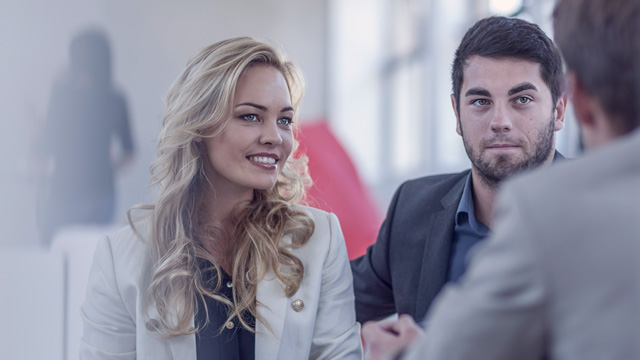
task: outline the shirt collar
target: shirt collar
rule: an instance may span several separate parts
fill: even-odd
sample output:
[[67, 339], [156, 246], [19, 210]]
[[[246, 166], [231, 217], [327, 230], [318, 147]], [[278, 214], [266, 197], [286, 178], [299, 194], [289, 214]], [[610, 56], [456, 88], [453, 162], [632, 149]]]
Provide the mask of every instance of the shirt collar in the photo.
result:
[[455, 222], [456, 226], [460, 226], [467, 222], [476, 233], [488, 233], [489, 229], [483, 224], [476, 219], [474, 208], [473, 196], [472, 173], [469, 172], [463, 191], [461, 199], [456, 212]]
[[[461, 200], [457, 209], [455, 219], [455, 225], [460, 226], [467, 222], [473, 230], [479, 233], [488, 232], [489, 230], [487, 227], [476, 219], [474, 210], [472, 176], [472, 172], [469, 172], [463, 191]], [[564, 156], [556, 150], [554, 152], [553, 162], [565, 160]]]

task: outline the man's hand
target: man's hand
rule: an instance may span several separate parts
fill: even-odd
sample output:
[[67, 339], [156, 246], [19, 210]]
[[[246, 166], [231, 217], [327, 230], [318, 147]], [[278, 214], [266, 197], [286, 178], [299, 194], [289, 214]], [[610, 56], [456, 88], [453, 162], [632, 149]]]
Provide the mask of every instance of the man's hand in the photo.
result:
[[397, 321], [387, 321], [369, 322], [365, 323], [362, 329], [362, 334], [365, 346], [365, 358], [368, 360], [388, 360], [392, 359], [403, 351], [410, 343], [425, 332], [414, 322], [411, 316], [405, 314], [400, 316]]

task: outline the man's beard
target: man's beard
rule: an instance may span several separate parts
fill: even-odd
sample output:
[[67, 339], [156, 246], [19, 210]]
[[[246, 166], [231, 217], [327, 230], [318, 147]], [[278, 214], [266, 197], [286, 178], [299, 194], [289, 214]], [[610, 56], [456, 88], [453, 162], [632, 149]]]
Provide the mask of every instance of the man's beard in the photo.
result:
[[508, 177], [525, 170], [537, 167], [543, 164], [552, 155], [552, 151], [554, 140], [555, 117], [552, 115], [551, 120], [548, 126], [540, 131], [538, 138], [534, 145], [533, 153], [524, 153], [524, 159], [512, 159], [512, 155], [508, 154], [499, 154], [492, 159], [488, 159], [483, 157], [484, 150], [488, 144], [499, 142], [504, 142], [520, 146], [524, 145], [523, 140], [516, 141], [498, 133], [491, 141], [482, 141], [480, 145], [481, 150], [479, 156], [468, 143], [461, 130], [464, 146], [468, 156], [483, 182], [492, 187], [497, 186], [500, 182]]

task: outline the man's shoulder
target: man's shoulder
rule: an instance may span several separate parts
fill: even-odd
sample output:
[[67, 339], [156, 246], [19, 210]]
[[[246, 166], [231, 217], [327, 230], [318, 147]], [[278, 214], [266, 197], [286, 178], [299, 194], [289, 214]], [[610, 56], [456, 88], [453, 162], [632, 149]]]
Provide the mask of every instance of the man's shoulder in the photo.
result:
[[470, 168], [465, 170], [457, 173], [452, 173], [432, 175], [426, 176], [405, 181], [401, 186], [401, 188], [423, 188], [427, 187], [431, 189], [449, 188], [453, 186], [458, 183], [461, 179], [465, 179], [470, 173]]
[[443, 204], [450, 205], [458, 201], [462, 193], [466, 179], [470, 172], [468, 169], [458, 173], [443, 174], [427, 176], [406, 181], [397, 190], [395, 196], [396, 201], [395, 206], [407, 207], [413, 209], [419, 208], [424, 211], [430, 208], [437, 209], [441, 209]]

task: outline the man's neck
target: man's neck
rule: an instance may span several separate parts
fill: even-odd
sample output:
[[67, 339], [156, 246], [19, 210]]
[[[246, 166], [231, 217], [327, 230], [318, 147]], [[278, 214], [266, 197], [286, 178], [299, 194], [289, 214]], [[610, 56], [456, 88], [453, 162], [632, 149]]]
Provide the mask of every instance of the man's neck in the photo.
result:
[[493, 206], [499, 183], [491, 185], [484, 181], [475, 169], [472, 169], [472, 183], [473, 193], [472, 191], [475, 216], [477, 220], [481, 222], [488, 227], [492, 229], [492, 223], [491, 223], [493, 211]]
[[[472, 168], [473, 192], [474, 210], [476, 219], [486, 225], [487, 227], [492, 228], [492, 223], [494, 204], [495, 199], [501, 182], [491, 183], [485, 180], [473, 166]], [[555, 155], [555, 145], [551, 154], [540, 167], [545, 167], [549, 165], [553, 162]]]

